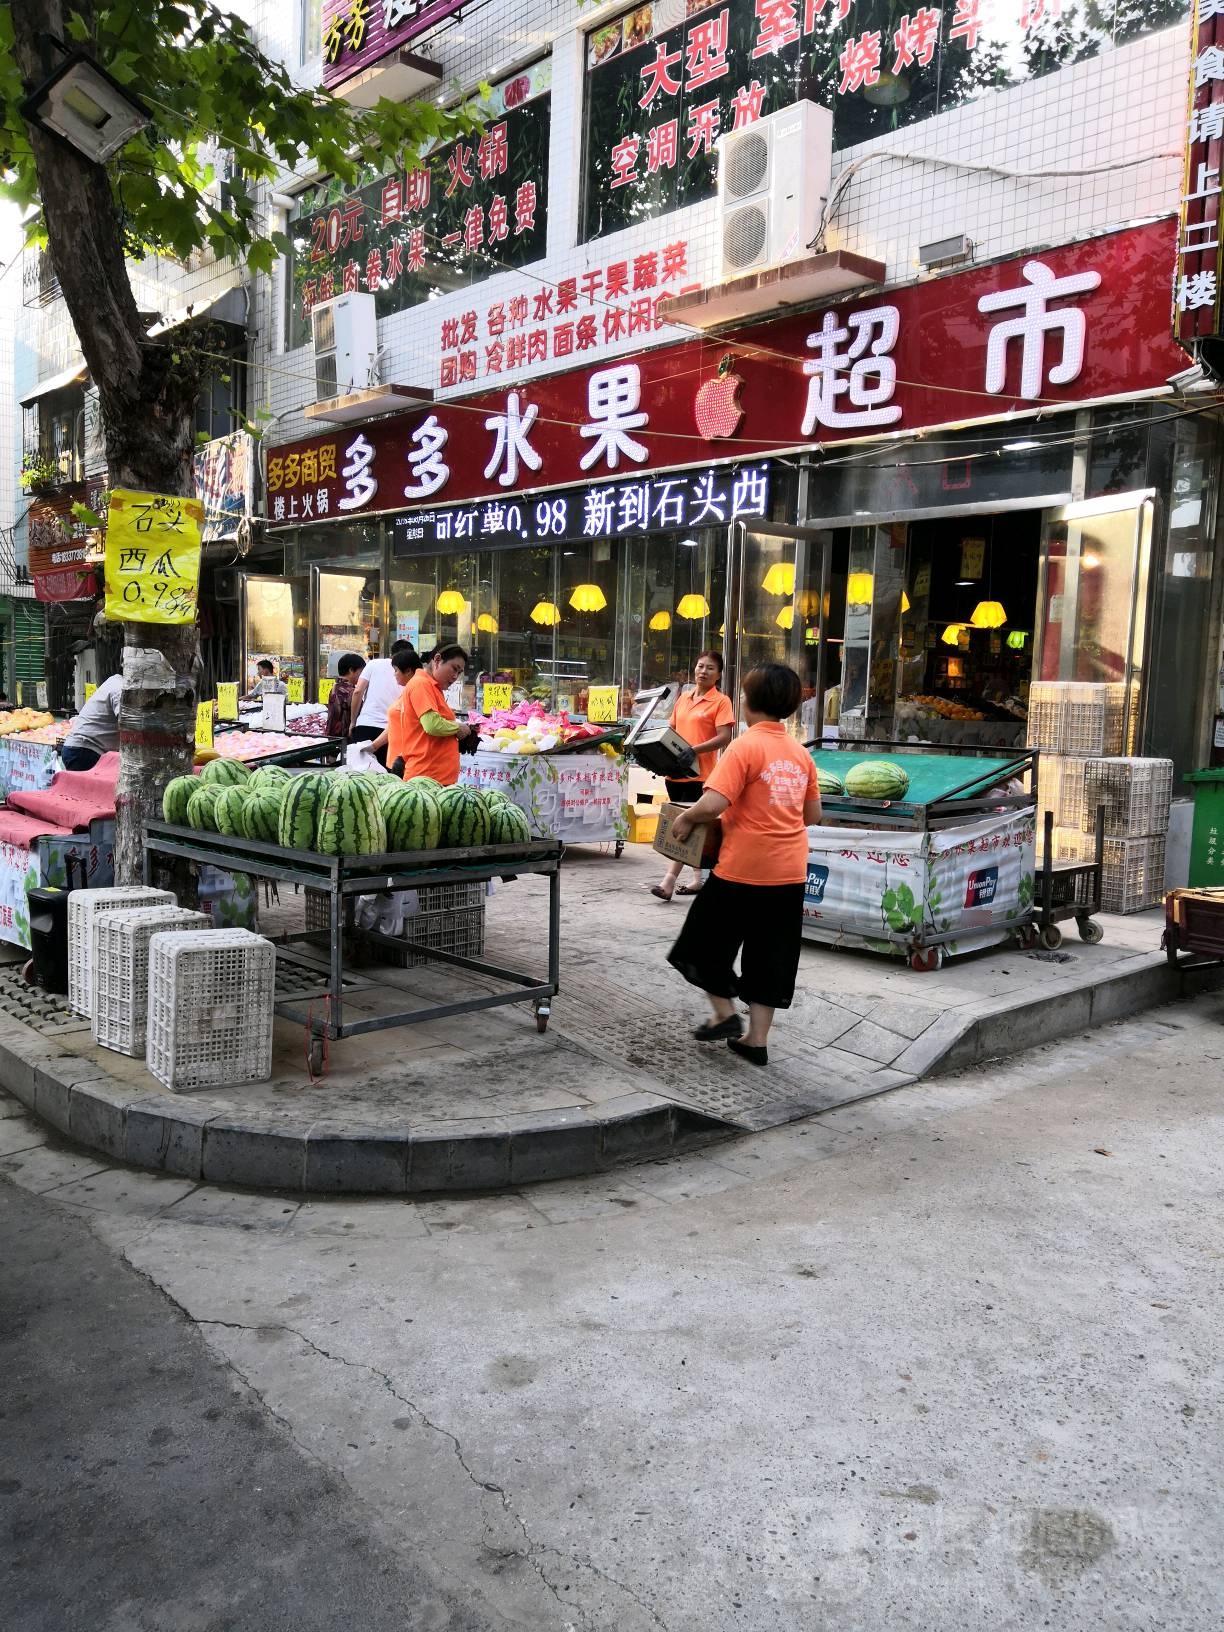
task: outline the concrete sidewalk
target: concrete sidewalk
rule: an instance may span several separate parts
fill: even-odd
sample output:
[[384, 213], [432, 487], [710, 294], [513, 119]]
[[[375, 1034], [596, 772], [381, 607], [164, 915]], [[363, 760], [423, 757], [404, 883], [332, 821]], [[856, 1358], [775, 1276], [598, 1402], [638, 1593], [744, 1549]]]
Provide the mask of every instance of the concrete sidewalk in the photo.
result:
[[[764, 1073], [690, 1037], [704, 1003], [664, 962], [687, 906], [649, 895], [660, 866], [652, 852], [633, 847], [618, 861], [597, 851], [571, 851], [564, 866], [561, 987], [548, 1033], [541, 1037], [525, 1004], [333, 1042], [326, 1076], [309, 1080], [304, 1027], [278, 1019], [272, 1081], [171, 1096], [137, 1062], [93, 1046], [88, 1025], [68, 1015], [60, 1002], [22, 991], [12, 970], [0, 980], [0, 1083], [73, 1141], [136, 1164], [205, 1180], [291, 1190], [412, 1193], [493, 1188], [591, 1171], [657, 1154], [716, 1129], [759, 1130], [874, 1095], [926, 1075], [1005, 1055], [1132, 1014], [1215, 981], [1215, 970], [1187, 976], [1168, 967], [1159, 949], [1162, 914], [1102, 920], [1106, 937], [1096, 947], [1070, 939], [1057, 954], [1002, 948], [954, 960], [929, 975], [873, 954], [805, 945], [795, 1007], [778, 1021]], [[360, 971], [346, 997], [346, 1012], [370, 1014], [496, 987], [461, 970], [431, 966]], [[512, 967], [544, 962], [538, 931], [547, 905], [542, 881], [525, 879], [501, 888], [488, 904], [487, 953]], [[300, 904], [287, 899], [263, 913], [265, 933], [295, 923]]]

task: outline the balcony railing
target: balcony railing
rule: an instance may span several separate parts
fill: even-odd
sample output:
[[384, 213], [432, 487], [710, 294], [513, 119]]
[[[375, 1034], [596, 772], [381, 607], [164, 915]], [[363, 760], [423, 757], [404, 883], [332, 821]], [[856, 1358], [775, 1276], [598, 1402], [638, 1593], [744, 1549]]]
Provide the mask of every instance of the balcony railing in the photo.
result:
[[33, 249], [24, 251], [22, 272], [23, 286], [23, 305], [27, 308], [46, 306], [61, 296], [61, 287], [48, 255], [43, 251]]

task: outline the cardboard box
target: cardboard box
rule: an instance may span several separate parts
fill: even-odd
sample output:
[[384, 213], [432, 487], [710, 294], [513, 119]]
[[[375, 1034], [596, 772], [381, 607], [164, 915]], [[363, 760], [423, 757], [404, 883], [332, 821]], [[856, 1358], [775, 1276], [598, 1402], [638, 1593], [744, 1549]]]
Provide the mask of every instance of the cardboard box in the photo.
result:
[[628, 843], [653, 843], [658, 828], [659, 810], [652, 804], [639, 804], [629, 807], [628, 820]]
[[707, 823], [695, 827], [685, 841], [679, 841], [672, 837], [671, 828], [675, 817], [692, 807], [669, 802], [662, 806], [653, 845], [654, 850], [669, 859], [698, 869], [701, 865], [708, 829]]

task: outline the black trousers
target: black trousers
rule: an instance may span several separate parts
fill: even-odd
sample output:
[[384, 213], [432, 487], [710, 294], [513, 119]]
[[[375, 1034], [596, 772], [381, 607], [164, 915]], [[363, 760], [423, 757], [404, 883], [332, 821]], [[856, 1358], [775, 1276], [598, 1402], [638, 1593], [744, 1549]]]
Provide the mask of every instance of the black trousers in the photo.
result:
[[[363, 742], [372, 742], [383, 733], [381, 729], [369, 726], [365, 727], [358, 726], [352, 729], [350, 736], [350, 741]], [[383, 768], [387, 769], [387, 743], [375, 751], [375, 757]]]
[[86, 771], [92, 769], [101, 757], [96, 750], [65, 746], [59, 752], [64, 769], [71, 771]]
[[[668, 960], [689, 982], [713, 996], [786, 1009], [792, 1004], [801, 945], [804, 884], [751, 885], [726, 881], [713, 872], [695, 898]], [[739, 973], [734, 969], [737, 956], [741, 959]]]

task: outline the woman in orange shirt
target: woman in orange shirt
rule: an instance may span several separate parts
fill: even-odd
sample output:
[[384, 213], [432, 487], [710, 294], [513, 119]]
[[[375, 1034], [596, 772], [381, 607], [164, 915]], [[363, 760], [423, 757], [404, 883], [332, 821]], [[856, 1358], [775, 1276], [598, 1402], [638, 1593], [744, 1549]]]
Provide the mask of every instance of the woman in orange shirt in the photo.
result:
[[[815, 766], [809, 754], [787, 734], [781, 722], [797, 710], [803, 689], [797, 673], [783, 665], [769, 664], [753, 670], [743, 680], [744, 713], [749, 729], [731, 744], [708, 779], [702, 798], [676, 819], [672, 829], [681, 840], [698, 824], [722, 818], [722, 845], [711, 877], [702, 889], [668, 958], [688, 981], [706, 991], [714, 1016], [693, 1033], [699, 1041], [726, 1040], [730, 1049], [756, 1066], [767, 1065], [767, 1039], [776, 1009], [791, 1005], [799, 960], [808, 851], [806, 828], [820, 821], [820, 799]], [[746, 1037], [733, 999], [749, 1004], [749, 1025]]]
[[459, 742], [469, 736], [472, 728], [457, 720], [443, 694], [465, 673], [468, 656], [462, 647], [453, 644], [438, 647], [425, 658], [424, 665], [413, 674], [402, 694], [403, 730], [401, 744], [405, 781], [420, 775], [429, 776], [444, 786], [458, 783], [460, 765]]
[[413, 647], [408, 644], [392, 653], [391, 661], [393, 678], [401, 690], [387, 708], [387, 727], [370, 744], [371, 751], [386, 762], [386, 768], [397, 777], [403, 774], [403, 745], [405, 725], [403, 706], [406, 687], [413, 674], [421, 668], [421, 659]]
[[[729, 744], [734, 732], [735, 714], [732, 702], [719, 688], [723, 672], [723, 656], [717, 651], [702, 651], [693, 669], [694, 690], [681, 693], [673, 711], [671, 726], [690, 746], [694, 760], [693, 776], [665, 779], [668, 796], [673, 803], [687, 804], [695, 802], [701, 795], [705, 781], [717, 762], [717, 753]], [[661, 884], [652, 887], [652, 894], [665, 901], [671, 901], [683, 869], [683, 864], [673, 862]], [[681, 896], [696, 894], [701, 886], [698, 869], [693, 887], [680, 887]]]

